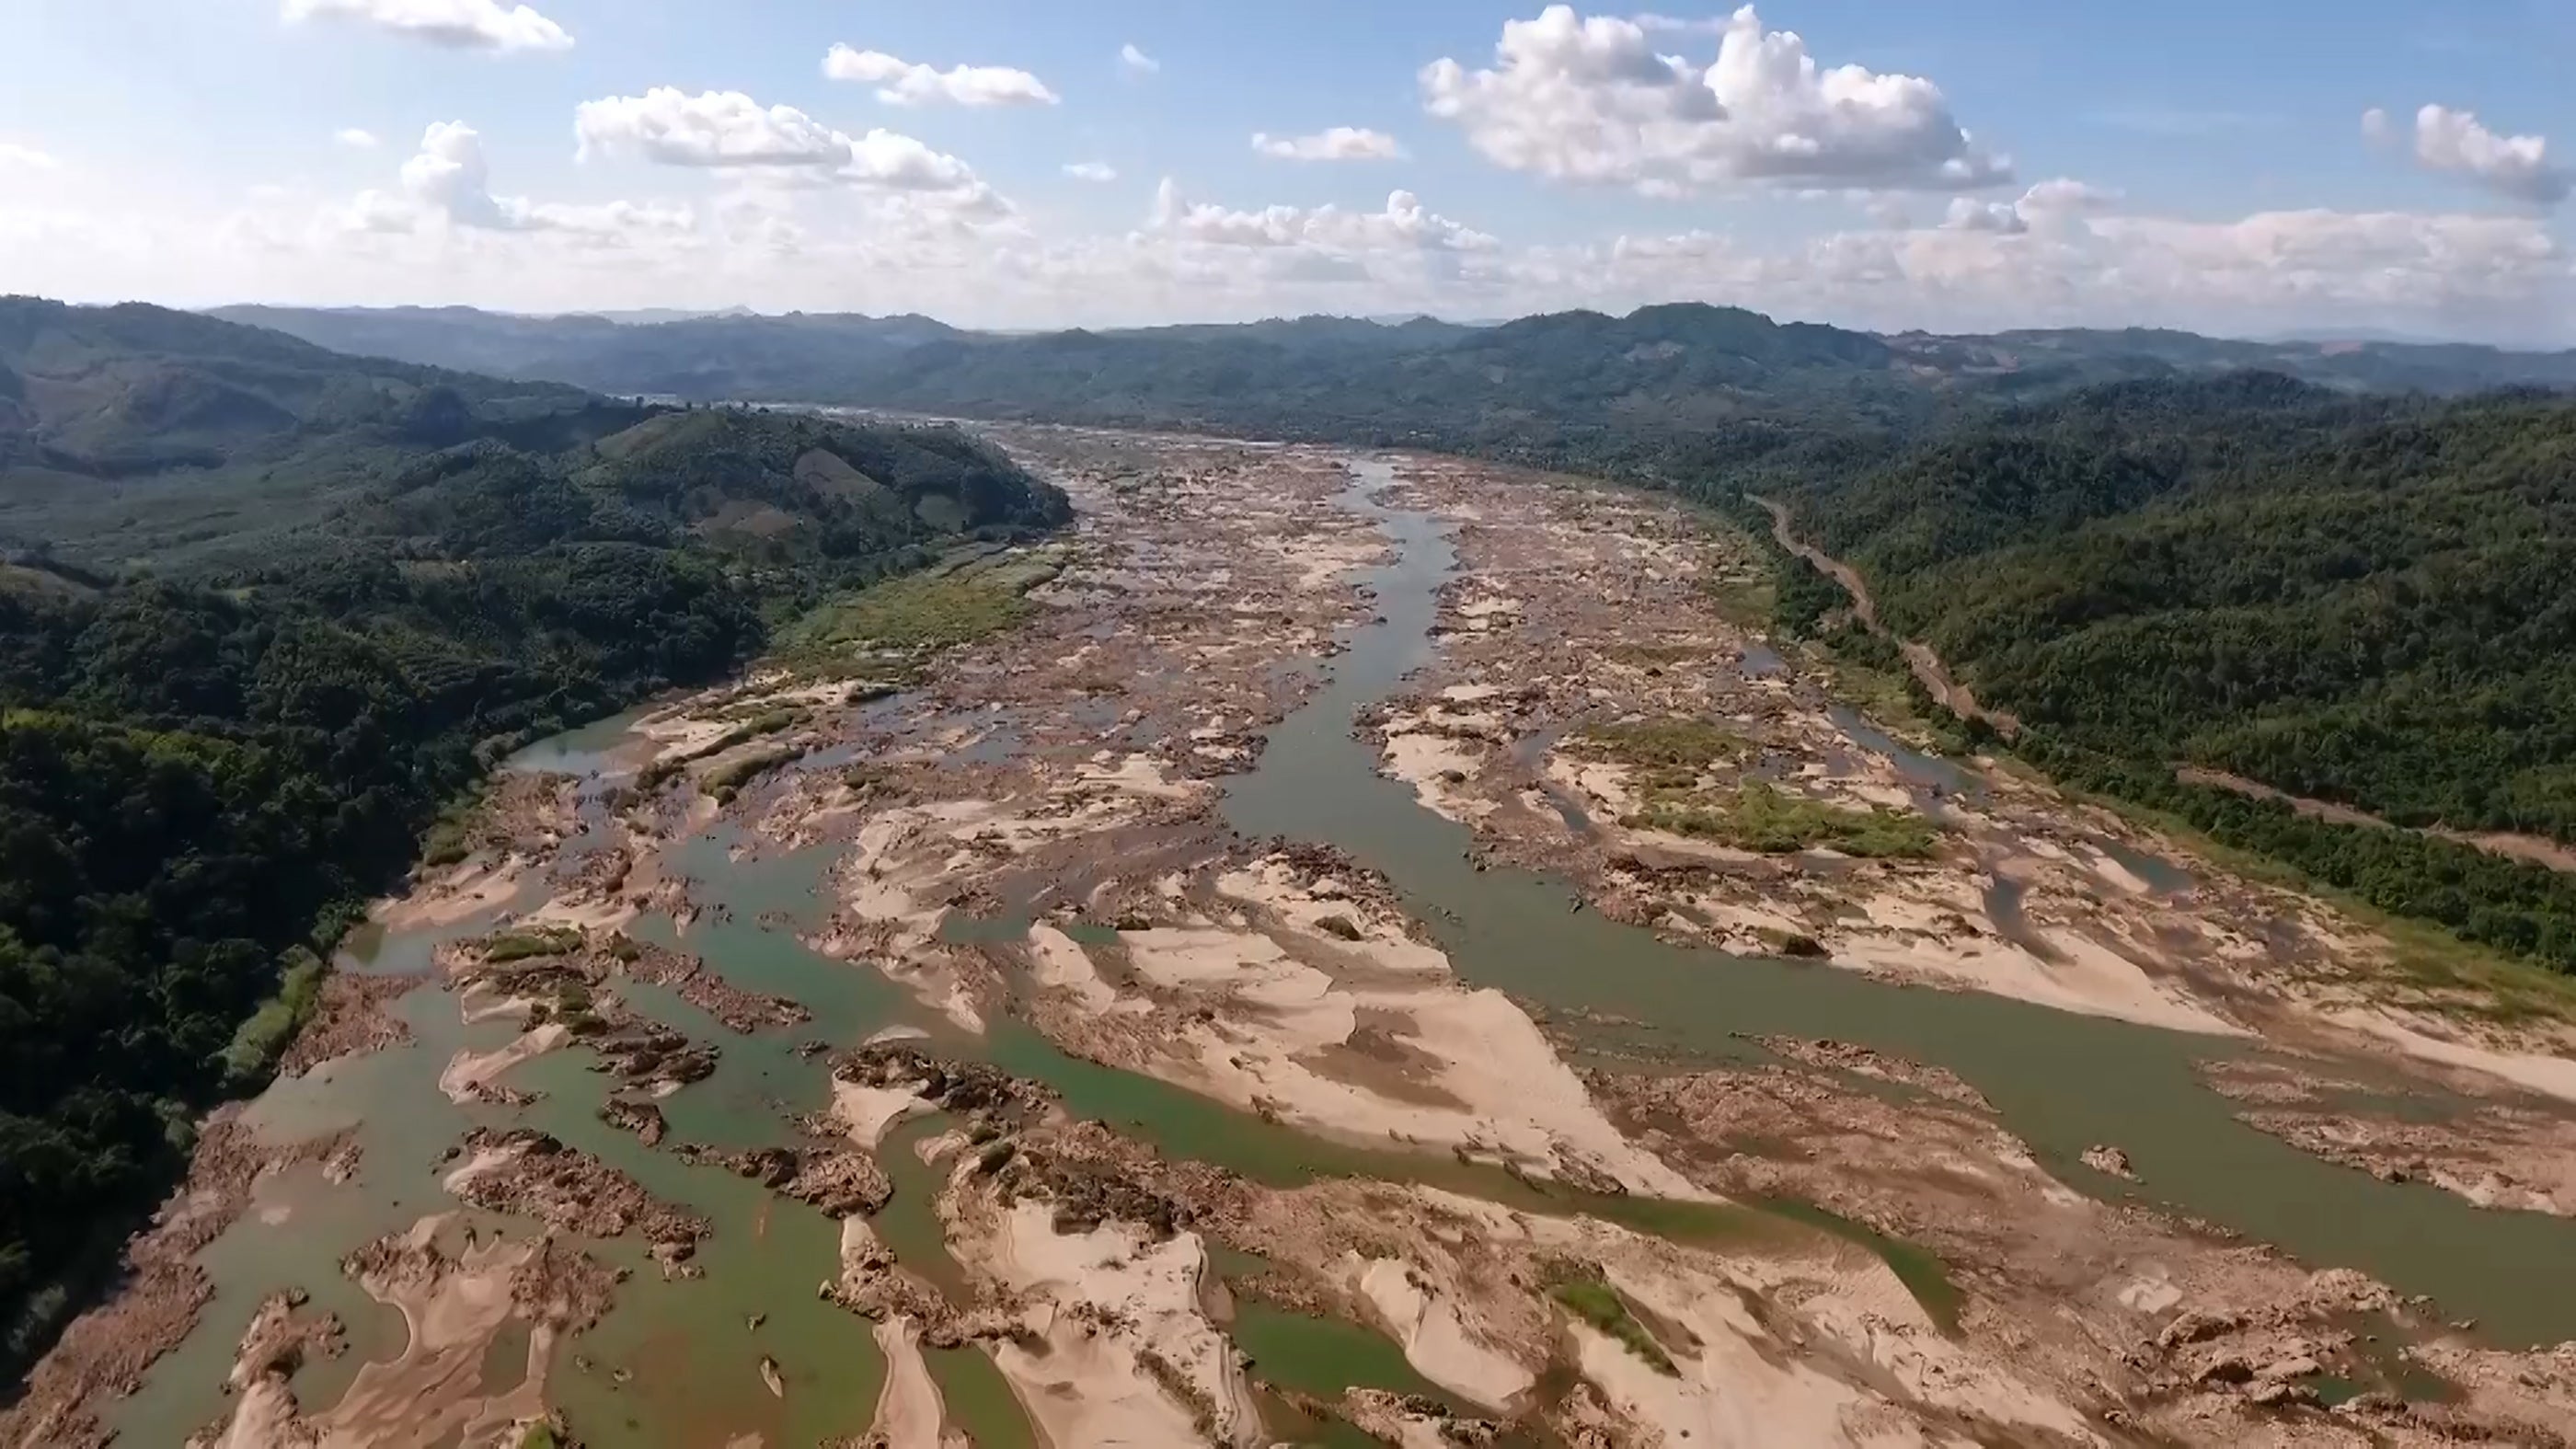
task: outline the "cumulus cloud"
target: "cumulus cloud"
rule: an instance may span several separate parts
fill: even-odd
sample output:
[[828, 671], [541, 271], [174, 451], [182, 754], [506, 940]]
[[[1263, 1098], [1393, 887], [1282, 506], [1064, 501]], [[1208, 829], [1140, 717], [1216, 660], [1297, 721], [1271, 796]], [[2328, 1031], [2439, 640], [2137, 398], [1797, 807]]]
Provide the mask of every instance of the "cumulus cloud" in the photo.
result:
[[[2576, 173], [2549, 158], [2547, 138], [2539, 135], [2501, 135], [2485, 127], [2472, 112], [2427, 103], [2415, 113], [2413, 150], [2418, 163], [2431, 170], [2455, 175], [2509, 198], [2536, 206], [2555, 206], [2576, 189]], [[2361, 118], [2364, 135], [2377, 143], [2395, 139], [2395, 126], [2385, 112], [2374, 107]]]
[[29, 145], [0, 139], [0, 169], [19, 168], [34, 170], [54, 170], [59, 168], [60, 162], [47, 152]]
[[687, 93], [673, 87], [657, 87], [640, 96], [618, 96], [583, 102], [576, 109], [575, 128], [580, 158], [632, 152], [659, 164], [701, 167], [835, 168], [849, 164], [855, 144], [851, 137], [787, 105], [764, 107], [742, 92]]
[[2016, 209], [2027, 219], [2045, 216], [2067, 217], [2106, 210], [2116, 205], [2122, 198], [2122, 192], [2069, 178], [2060, 177], [2033, 184], [2016, 203]]
[[772, 172], [774, 179], [836, 182], [889, 191], [939, 194], [956, 210], [998, 216], [1009, 209], [966, 163], [906, 135], [878, 128], [854, 137], [785, 104], [765, 107], [741, 92], [690, 93], [659, 86], [640, 96], [611, 97], [580, 104], [575, 127], [581, 158], [633, 154], [663, 165]]
[[380, 140], [375, 134], [365, 129], [352, 127], [340, 129], [334, 133], [333, 139], [339, 145], [353, 149], [372, 150], [380, 146]]
[[907, 62], [883, 52], [857, 50], [845, 44], [835, 44], [823, 62], [824, 74], [831, 79], [876, 85], [876, 98], [888, 104], [908, 106], [943, 103], [972, 107], [1057, 104], [1060, 98], [1032, 73], [1008, 67], [958, 65], [944, 72], [926, 64]]
[[1062, 168], [1063, 174], [1073, 179], [1093, 183], [1106, 183], [1116, 181], [1118, 173], [1114, 166], [1105, 162], [1090, 161], [1065, 164]]
[[1418, 80], [1428, 113], [1458, 125], [1481, 154], [1505, 167], [1564, 181], [1622, 185], [1668, 196], [1719, 183], [1750, 182], [1900, 189], [1960, 190], [2001, 183], [2011, 178], [2010, 161], [1987, 152], [1955, 121], [1939, 88], [1929, 80], [1850, 65], [1820, 68], [1796, 32], [1767, 30], [1753, 7], [1740, 8], [1723, 24], [1716, 60], [1707, 66], [1656, 51], [1645, 25], [1625, 17], [1581, 16], [1569, 5], [1551, 5], [1534, 20], [1506, 22], [1491, 69], [1471, 69], [1445, 57], [1422, 69]]
[[498, 0], [283, 0], [282, 18], [298, 23], [319, 16], [359, 21], [410, 38], [450, 47], [501, 52], [560, 51], [572, 48], [574, 39], [561, 25], [525, 4], [505, 8]]
[[1160, 62], [1142, 50], [1131, 41], [1122, 45], [1119, 55], [1119, 62], [1123, 71], [1134, 76], [1149, 75], [1159, 73], [1162, 67]]
[[[789, 111], [679, 95], [584, 127], [588, 150], [662, 159], [707, 185], [694, 208], [643, 201], [574, 205], [513, 194], [507, 154], [455, 121], [428, 129], [417, 148], [389, 146], [381, 189], [325, 207], [295, 192], [201, 207], [185, 189], [100, 195], [69, 211], [0, 176], [0, 273], [13, 287], [90, 298], [142, 295], [191, 303], [257, 296], [317, 303], [462, 302], [535, 311], [659, 305], [929, 312], [971, 325], [1027, 327], [1249, 318], [1315, 312], [1499, 316], [1580, 306], [1612, 311], [1678, 299], [1732, 302], [1782, 316], [1877, 328], [1982, 331], [2018, 326], [2163, 324], [2244, 335], [2363, 325], [2542, 346], [2576, 343], [2576, 267], [2543, 214], [2275, 211], [2229, 217], [2156, 215], [2080, 179], [2041, 180], [2008, 201], [1827, 185], [1812, 235], [1783, 235], [1769, 225], [1620, 235], [1615, 224], [1576, 245], [1499, 240], [1400, 191], [1363, 206], [1213, 205], [1175, 185], [1155, 192], [1150, 219], [1101, 231], [1039, 228], [1041, 218], [979, 210], [970, 173], [923, 162], [907, 142], [869, 143]], [[865, 183], [869, 174], [922, 178], [927, 188]]]
[[2127, 285], [2217, 313], [2231, 303], [2278, 308], [2322, 303], [2321, 312], [2400, 308], [2412, 311], [2467, 311], [2556, 293], [2563, 306], [2570, 270], [2568, 255], [2538, 220], [2524, 217], [2393, 212], [2355, 213], [2310, 209], [2253, 214], [2234, 223], [2119, 216], [2096, 219], [2086, 228], [2128, 270]]
[[1781, 247], [1754, 247], [1723, 233], [1623, 237], [1587, 246], [1533, 249], [1514, 256], [1515, 281], [1524, 291], [1616, 309], [1652, 300], [1732, 300], [1773, 312], [1887, 329], [1987, 330], [2024, 325], [2169, 325], [2238, 334], [2368, 322], [2529, 340], [2576, 299], [2568, 256], [2538, 217], [2313, 210], [2256, 213], [2230, 222], [2118, 213], [2076, 216], [2043, 226], [2035, 209], [2013, 223], [1834, 233]]
[[1300, 161], [1351, 161], [1401, 159], [1406, 153], [1395, 137], [1370, 129], [1336, 126], [1314, 134], [1299, 136], [1275, 136], [1257, 132], [1252, 138], [1253, 149], [1267, 157]]
[[1956, 231], [1980, 231], [2004, 234], [2015, 234], [2028, 231], [2028, 222], [2014, 204], [1983, 201], [1965, 197], [1956, 197], [1949, 202], [1942, 225], [1944, 229]]
[[2120, 193], [2069, 178], [2058, 178], [2034, 184], [2014, 203], [1992, 202], [1965, 197], [1952, 197], [1940, 225], [1943, 230], [2018, 235], [2039, 227], [2062, 227], [2083, 216], [2107, 210], [2117, 202]]
[[366, 190], [336, 214], [339, 225], [363, 233], [401, 233], [432, 223], [488, 232], [561, 232], [608, 242], [641, 233], [679, 233], [695, 229], [696, 216], [689, 208], [618, 201], [595, 205], [542, 203], [494, 194], [479, 132], [463, 122], [440, 122], [427, 127], [417, 152], [400, 167], [398, 193]]
[[1391, 249], [1446, 251], [1487, 251], [1499, 246], [1495, 238], [1428, 211], [1410, 190], [1393, 190], [1382, 212], [1353, 212], [1329, 204], [1311, 209], [1279, 204], [1252, 211], [1235, 211], [1211, 204], [1184, 202], [1174, 181], [1167, 177], [1158, 188], [1152, 219], [1154, 229], [1191, 242], [1234, 247], [1307, 247], [1340, 252]]
[[1728, 23], [1724, 17], [1684, 17], [1647, 11], [1630, 17], [1632, 23], [1641, 29], [1651, 33], [1694, 34], [1714, 35], [1723, 33]]

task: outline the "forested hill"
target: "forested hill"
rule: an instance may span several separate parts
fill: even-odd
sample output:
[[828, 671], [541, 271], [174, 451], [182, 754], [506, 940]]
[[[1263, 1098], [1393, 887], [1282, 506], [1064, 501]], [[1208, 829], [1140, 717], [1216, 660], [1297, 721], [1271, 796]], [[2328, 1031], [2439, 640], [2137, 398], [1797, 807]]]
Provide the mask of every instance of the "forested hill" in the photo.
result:
[[1634, 466], [1681, 446], [1741, 459], [1780, 445], [1785, 430], [1906, 427], [1981, 403], [2054, 396], [2088, 384], [2127, 379], [2191, 379], [2253, 367], [2348, 391], [2463, 392], [2503, 385], [2576, 386], [2576, 354], [2390, 342], [2250, 342], [2153, 329], [2021, 331], [1987, 335], [1879, 334], [1777, 320], [1739, 308], [1677, 303], [1617, 316], [1574, 310], [1479, 328], [1418, 318], [1398, 325], [1316, 316], [1244, 324], [1008, 335], [961, 331], [925, 318], [807, 314], [707, 317], [640, 325], [582, 316], [518, 317], [464, 309], [228, 309], [223, 315], [281, 329], [333, 348], [578, 384], [614, 394], [859, 404], [939, 414], [1022, 417], [1528, 452]]
[[2170, 780], [2177, 762], [2209, 767], [2418, 827], [2527, 833], [2576, 843], [2576, 404], [2562, 396], [2511, 392], [2451, 401], [2344, 397], [2264, 374], [2206, 382], [2114, 384], [1953, 429], [1871, 468], [1772, 478], [1801, 533], [1860, 570], [1890, 628], [1930, 644], [1983, 700], [2018, 714], [2060, 771], [2189, 813], [2401, 909], [2576, 970], [2576, 880], [2392, 833], [2293, 826], [2285, 813], [2188, 798]]
[[403, 872], [437, 811], [514, 743], [736, 665], [801, 604], [931, 560], [965, 539], [1004, 539], [1066, 519], [1063, 494], [952, 430], [864, 427], [747, 411], [646, 409], [570, 390], [337, 356], [274, 333], [152, 308], [79, 309], [9, 298], [0, 307], [0, 784], [0, 1358], [35, 1350], [173, 1178], [195, 1108], [264, 1072], [340, 923]]

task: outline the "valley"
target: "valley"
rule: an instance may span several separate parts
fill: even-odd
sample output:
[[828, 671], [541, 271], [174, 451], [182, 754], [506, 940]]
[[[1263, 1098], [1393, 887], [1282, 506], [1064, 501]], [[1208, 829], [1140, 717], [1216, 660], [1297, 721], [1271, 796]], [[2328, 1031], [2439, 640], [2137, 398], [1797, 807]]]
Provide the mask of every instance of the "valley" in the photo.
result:
[[1071, 528], [860, 595], [737, 682], [665, 698], [517, 755], [470, 830], [352, 940], [292, 1074], [218, 1123], [128, 1293], [74, 1326], [0, 1424], [6, 1443], [546, 1443], [661, 1445], [1231, 1443], [2561, 1443], [2576, 1424], [2576, 1227], [2575, 1027], [2423, 973], [2369, 923], [2045, 787], [2004, 760], [1935, 754], [1849, 708], [1820, 653], [1719, 606], [1771, 567], [1755, 540], [1673, 498], [1455, 459], [1016, 426], [989, 436], [1074, 501]]

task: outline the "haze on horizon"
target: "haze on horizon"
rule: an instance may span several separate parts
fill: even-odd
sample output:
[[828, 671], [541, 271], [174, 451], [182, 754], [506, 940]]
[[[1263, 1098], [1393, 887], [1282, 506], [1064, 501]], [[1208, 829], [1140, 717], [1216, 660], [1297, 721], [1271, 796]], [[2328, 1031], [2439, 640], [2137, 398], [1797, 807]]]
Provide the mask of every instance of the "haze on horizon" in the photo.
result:
[[2576, 127], [2560, 78], [2576, 63], [2576, 12], [2540, 3], [2231, 8], [2200, 0], [2120, 13], [2007, 3], [1968, 14], [1795, 3], [1659, 14], [1458, 0], [1388, 7], [1329, 0], [1288, 12], [1135, 0], [1073, 8], [1016, 0], [917, 11], [781, 0], [752, 17], [699, 0], [25, 0], [0, 19], [14, 85], [0, 97], [0, 291], [174, 304], [467, 305], [526, 313], [660, 309], [916, 313], [998, 330], [1416, 312], [1459, 319], [1699, 300], [1884, 331], [2152, 325], [2238, 336], [2388, 334], [2537, 346], [2576, 346], [2576, 266], [2563, 221], [2576, 172], [2552, 140]]

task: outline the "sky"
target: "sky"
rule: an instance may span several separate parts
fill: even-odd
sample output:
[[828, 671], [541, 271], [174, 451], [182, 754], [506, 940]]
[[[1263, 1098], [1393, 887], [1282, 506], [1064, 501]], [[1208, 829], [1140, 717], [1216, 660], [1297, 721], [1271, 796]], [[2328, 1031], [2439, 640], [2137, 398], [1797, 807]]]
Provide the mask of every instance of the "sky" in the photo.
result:
[[4, 0], [0, 18], [0, 290], [99, 302], [470, 305], [529, 313], [652, 308], [923, 312], [966, 326], [1016, 329], [1424, 312], [1464, 320], [1694, 299], [1879, 330], [2154, 324], [2239, 336], [2376, 333], [2576, 347], [2576, 0], [2168, 0], [2155, 4], [1773, 0], [1755, 7], [1628, 10], [1466, 0], [946, 0]]

